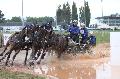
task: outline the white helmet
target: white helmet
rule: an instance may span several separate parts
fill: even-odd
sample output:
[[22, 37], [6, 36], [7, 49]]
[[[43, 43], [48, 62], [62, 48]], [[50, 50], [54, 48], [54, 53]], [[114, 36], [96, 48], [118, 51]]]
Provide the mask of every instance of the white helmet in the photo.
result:
[[83, 23], [81, 23], [81, 27], [84, 27], [86, 25]]
[[89, 35], [93, 35], [93, 31], [88, 32], [91, 34]]
[[73, 23], [78, 23], [78, 21], [77, 20], [73, 20]]

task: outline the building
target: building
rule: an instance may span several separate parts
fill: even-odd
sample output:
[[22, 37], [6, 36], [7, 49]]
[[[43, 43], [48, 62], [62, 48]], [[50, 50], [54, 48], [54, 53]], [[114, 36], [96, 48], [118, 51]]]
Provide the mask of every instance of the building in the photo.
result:
[[[21, 31], [24, 26], [22, 26], [22, 22], [8, 22], [6, 23], [0, 23], [0, 30], [1, 30], [5, 33], [9, 32], [8, 33], [19, 31]], [[60, 28], [60, 26], [55, 26], [55, 22], [52, 23], [53, 27], [53, 30], [57, 31], [62, 30], [64, 29]], [[25, 22], [24, 25], [28, 24], [29, 25], [33, 24], [30, 22]], [[46, 23], [38, 22], [39, 25], [45, 24]]]
[[96, 18], [98, 22], [98, 26], [99, 25], [103, 24], [104, 25], [108, 28], [108, 27], [111, 28], [116, 28], [114, 27], [119, 28], [120, 28], [120, 16], [117, 12], [116, 14], [112, 14], [109, 16], [98, 17]]
[[21, 31], [23, 27], [21, 22], [9, 22], [7, 23], [2, 23], [1, 22], [0, 27], [3, 32], [3, 33], [7, 33], [8, 32], [9, 33], [19, 31]]
[[60, 25], [55, 26], [57, 27], [53, 27], [54, 32], [55, 31], [58, 31], [63, 30], [60, 26]]

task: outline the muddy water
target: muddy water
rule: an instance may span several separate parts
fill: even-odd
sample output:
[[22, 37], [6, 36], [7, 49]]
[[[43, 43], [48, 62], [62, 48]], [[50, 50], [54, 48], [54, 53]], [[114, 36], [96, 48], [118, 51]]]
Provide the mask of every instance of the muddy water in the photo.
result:
[[[108, 76], [110, 76], [109, 71], [110, 73], [109, 69], [110, 70], [108, 66], [104, 65], [106, 63], [109, 61], [109, 58], [104, 58], [102, 57], [106, 57], [104, 56], [109, 57], [109, 47], [108, 43], [107, 45], [105, 44], [101, 44], [103, 45], [99, 45], [93, 50], [98, 52], [96, 54], [95, 56], [83, 55], [79, 55], [75, 56], [65, 55], [63, 56], [59, 59], [58, 59], [54, 56], [50, 56], [48, 55], [43, 61], [42, 59], [41, 65], [38, 65], [37, 68], [32, 69], [24, 68], [26, 67], [21, 67], [17, 65], [14, 67], [9, 67], [9, 70], [14, 71], [18, 71], [27, 73], [36, 74], [41, 75], [39, 74], [45, 75], [54, 76], [48, 79], [109, 79]], [[15, 60], [16, 64], [23, 64], [25, 55], [24, 51], [20, 53], [19, 53], [16, 59]], [[54, 77], [56, 78], [53, 78]]]
[[48, 71], [48, 75], [51, 75], [56, 77], [60, 79], [89, 79], [87, 78], [92, 79], [96, 79], [96, 73], [95, 75], [96, 72], [94, 68], [85, 66], [77, 67], [72, 66], [68, 65], [52, 65], [50, 69]]
[[[50, 57], [48, 61], [48, 59], [43, 61], [43, 63], [40, 67], [40, 68], [42, 72], [42, 74], [44, 74], [48, 75], [53, 76], [59, 79], [96, 79], [98, 78], [99, 79], [99, 74], [98, 77], [96, 75], [98, 72], [98, 70], [97, 70], [99, 66], [100, 66], [104, 63], [108, 61], [108, 59], [90, 59], [86, 57], [82, 58], [84, 57], [81, 58], [80, 56], [74, 57], [65, 56], [60, 59], [55, 58], [57, 57]], [[99, 72], [100, 74], [100, 71]]]

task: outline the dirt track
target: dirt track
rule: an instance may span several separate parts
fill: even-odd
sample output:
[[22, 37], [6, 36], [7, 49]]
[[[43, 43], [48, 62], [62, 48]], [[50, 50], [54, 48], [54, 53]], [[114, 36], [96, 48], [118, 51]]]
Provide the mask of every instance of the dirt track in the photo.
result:
[[[16, 60], [15, 58], [15, 63], [14, 67], [8, 67], [6, 68], [12, 71], [18, 71], [28, 73], [34, 74], [38, 74], [38, 75], [42, 74], [42, 76], [49, 75], [56, 77], [59, 79], [96, 79], [96, 68], [102, 64], [105, 63], [107, 63], [109, 60], [110, 51], [109, 53], [110, 47], [111, 46], [107, 43], [103, 44], [100, 44], [96, 46], [93, 50], [94, 51], [94, 55], [84, 54], [85, 55], [79, 54], [77, 56], [73, 56], [67, 55], [63, 56], [59, 59], [58, 59], [54, 56], [45, 56], [47, 57], [43, 60], [42, 61], [41, 65], [37, 66], [33, 68], [28, 69], [27, 65], [26, 67], [23, 66], [23, 62], [25, 57], [25, 53], [24, 52], [26, 51], [20, 51], [22, 52], [18, 55], [17, 56]], [[53, 79], [52, 77], [51, 79]]]

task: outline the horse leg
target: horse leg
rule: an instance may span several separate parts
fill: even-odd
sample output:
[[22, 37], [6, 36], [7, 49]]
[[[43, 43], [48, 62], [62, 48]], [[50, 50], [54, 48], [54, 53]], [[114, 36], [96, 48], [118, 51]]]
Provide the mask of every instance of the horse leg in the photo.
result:
[[0, 63], [3, 59], [5, 59], [6, 56], [10, 53], [11, 49], [0, 59]]
[[37, 60], [39, 57], [41, 53], [41, 50], [38, 50], [37, 57], [35, 59]]
[[30, 60], [33, 60], [31, 61], [29, 61], [29, 64], [30, 66], [34, 64], [33, 61], [34, 59], [35, 60], [36, 51], [37, 51], [33, 45], [32, 47], [32, 52], [30, 56]]
[[61, 53], [59, 51], [58, 54], [57, 58], [60, 58], [61, 57]]
[[0, 59], [0, 63], [4, 58], [5, 60], [5, 57], [10, 53], [8, 52]]
[[41, 60], [44, 59], [44, 58], [46, 54], [44, 49], [43, 52], [40, 58], [37, 63], [38, 64], [40, 64]]
[[12, 52], [14, 48], [14, 46], [12, 47], [11, 48], [7, 53], [8, 55], [5, 65], [6, 67], [8, 64], [9, 59]]
[[60, 58], [62, 53], [65, 51], [63, 50], [58, 50], [58, 56], [56, 57]]
[[45, 52], [44, 52], [41, 57], [41, 59], [45, 59], [44, 58], [46, 54]]
[[32, 52], [30, 56], [30, 60], [33, 59], [35, 59], [36, 51], [35, 47], [33, 45], [32, 48]]
[[11, 65], [13, 65], [13, 63], [17, 54], [20, 52], [20, 49], [15, 51], [16, 52], [12, 59], [12, 61]]
[[26, 64], [28, 54], [28, 50], [26, 50], [26, 55], [24, 63], [25, 66]]
[[4, 58], [3, 56], [1, 60], [0, 58], [0, 61], [4, 59], [6, 56], [7, 55], [8, 55], [5, 65], [6, 67], [8, 65], [8, 61], [13, 50], [15, 46], [13, 45], [10, 49], [5, 55]]
[[10, 45], [7, 43], [3, 51], [0, 55], [1, 56], [3, 56], [4, 52], [6, 51], [8, 46]]
[[7, 58], [5, 65], [6, 67], [8, 64], [8, 63], [10, 56], [12, 52], [13, 51], [10, 51]]

